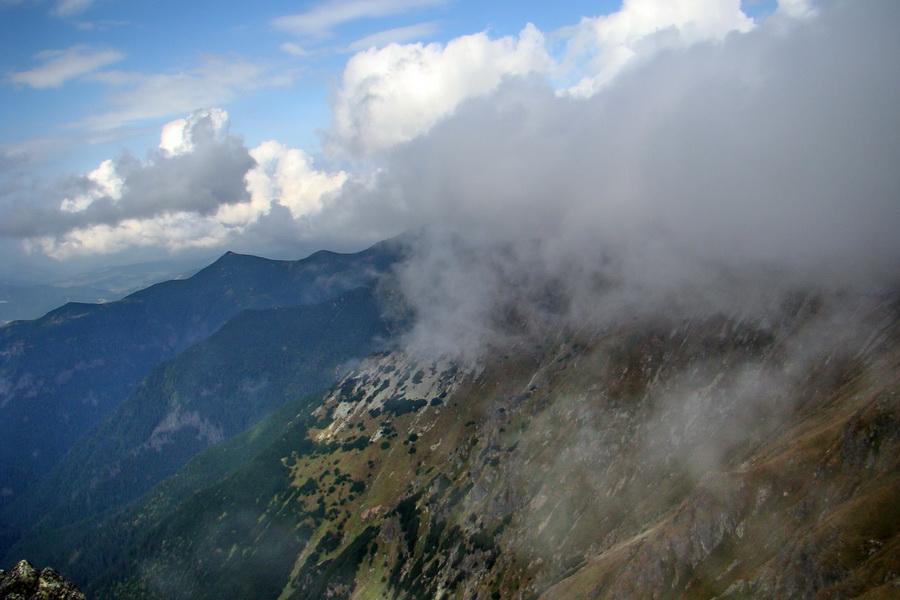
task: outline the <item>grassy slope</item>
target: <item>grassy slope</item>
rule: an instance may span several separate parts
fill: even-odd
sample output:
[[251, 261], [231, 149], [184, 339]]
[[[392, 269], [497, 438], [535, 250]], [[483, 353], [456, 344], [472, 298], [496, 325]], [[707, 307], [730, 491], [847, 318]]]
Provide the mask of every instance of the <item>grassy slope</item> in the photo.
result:
[[296, 417], [275, 442], [231, 475], [161, 512], [151, 526], [135, 528], [132, 549], [107, 578], [91, 587], [96, 598], [322, 598], [682, 598], [838, 595], [886, 596], [900, 558], [897, 525], [900, 366], [896, 325], [881, 347], [864, 355], [837, 348], [802, 362], [788, 358], [804, 323], [795, 322], [789, 335], [715, 319], [678, 328], [641, 324], [514, 349], [494, 349], [482, 370], [450, 373], [387, 356], [332, 392], [311, 418]]

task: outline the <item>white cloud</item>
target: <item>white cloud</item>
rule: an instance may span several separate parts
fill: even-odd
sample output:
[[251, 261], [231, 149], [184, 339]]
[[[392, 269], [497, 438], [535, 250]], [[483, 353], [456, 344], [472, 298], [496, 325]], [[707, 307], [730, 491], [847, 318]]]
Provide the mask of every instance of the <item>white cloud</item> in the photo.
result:
[[106, 197], [116, 200], [120, 200], [125, 182], [116, 170], [115, 162], [108, 158], [96, 169], [86, 174], [86, 179], [93, 184], [85, 193], [69, 198], [65, 198], [60, 205], [60, 210], [71, 213], [82, 212], [88, 208], [93, 202]]
[[705, 40], [721, 40], [730, 32], [747, 32], [754, 26], [753, 21], [741, 11], [740, 0], [625, 0], [619, 12], [594, 18], [586, 18], [571, 30], [564, 67], [582, 72], [582, 79], [569, 90], [578, 95], [590, 95], [611, 81], [626, 65], [637, 63], [665, 49], [682, 48]]
[[273, 27], [303, 37], [326, 37], [330, 35], [333, 28], [345, 23], [361, 19], [390, 16], [421, 8], [445, 4], [450, 0], [332, 0], [319, 5], [304, 13], [279, 17], [273, 20]]
[[116, 50], [92, 47], [85, 45], [76, 45], [64, 50], [47, 50], [40, 53], [35, 57], [45, 62], [41, 66], [27, 71], [13, 72], [9, 74], [7, 80], [15, 84], [21, 84], [40, 89], [60, 87], [68, 81], [85, 75], [105, 66], [123, 59], [124, 55]]
[[274, 140], [263, 143], [249, 152], [258, 165], [248, 173], [246, 178], [253, 204], [262, 215], [261, 208], [276, 203], [288, 208], [293, 218], [297, 219], [319, 211], [328, 197], [338, 192], [349, 177], [342, 171], [331, 173], [319, 172], [312, 168], [312, 158], [300, 149], [291, 149]]
[[543, 34], [530, 24], [515, 38], [509, 37], [493, 40], [483, 33], [459, 37], [442, 46], [438, 44], [392, 44], [380, 50], [371, 50], [357, 54], [348, 62], [343, 78], [343, 84], [334, 101], [334, 134], [339, 142], [354, 152], [365, 154], [384, 150], [422, 134], [442, 118], [452, 113], [462, 100], [491, 92], [506, 77], [548, 72], [554, 66], [545, 48]]
[[161, 131], [159, 148], [170, 156], [188, 153], [196, 149], [193, 133], [201, 120], [209, 120], [212, 134], [221, 143], [227, 135], [229, 126], [229, 117], [226, 111], [218, 108], [198, 110], [185, 118], [172, 121], [162, 126]]
[[67, 17], [84, 12], [91, 7], [95, 0], [59, 0], [53, 10], [53, 14], [60, 17]]
[[227, 60], [221, 57], [206, 56], [198, 68], [171, 74], [149, 74], [129, 72], [111, 71], [96, 74], [91, 78], [107, 85], [113, 90], [107, 99], [119, 108], [102, 114], [89, 117], [72, 125], [97, 130], [109, 130], [141, 120], [158, 118], [187, 113], [205, 107], [222, 104], [237, 96], [264, 87], [289, 85], [290, 81], [286, 76], [271, 73], [266, 67], [243, 60]]
[[[567, 44], [559, 63], [551, 58], [543, 34], [530, 24], [515, 38], [491, 39], [484, 33], [455, 38], [444, 46], [436, 44], [392, 44], [380, 49], [361, 52], [347, 62], [342, 85], [333, 102], [334, 124], [331, 140], [357, 154], [378, 153], [420, 135], [441, 119], [452, 114], [459, 102], [490, 92], [506, 77], [541, 74], [565, 81], [575, 79], [576, 85], [562, 84], [572, 95], [589, 96], [613, 80], [626, 66], [638, 64], [667, 49], [686, 48], [696, 43], [722, 39], [731, 32], [746, 32], [753, 28], [754, 22], [740, 10], [740, 0], [626, 0], [618, 12], [605, 16], [583, 19], [579, 24], [554, 33]], [[377, 35], [354, 43], [354, 49], [382, 42]], [[390, 33], [414, 34], [419, 32], [399, 30]]]
[[86, 232], [101, 231], [106, 239], [116, 231], [130, 231], [136, 223], [167, 219], [174, 214], [192, 214], [200, 221], [215, 214], [224, 205], [247, 203], [250, 199], [243, 176], [256, 165], [241, 139], [227, 133], [227, 116], [220, 109], [198, 112], [182, 121], [165, 125], [161, 148], [150, 152], [143, 162], [126, 152], [113, 160], [104, 161], [97, 169], [85, 175], [71, 177], [51, 185], [10, 194], [0, 221], [0, 231], [8, 235], [24, 238], [63, 239], [79, 231], [79, 243], [89, 249], [95, 247], [85, 243]]
[[811, 16], [816, 12], [814, 8], [809, 0], [778, 0], [778, 11], [791, 17], [800, 18]]
[[287, 54], [298, 57], [303, 57], [308, 55], [309, 53], [306, 49], [294, 43], [289, 42], [285, 42], [279, 46], [280, 50], [281, 50]]
[[[159, 146], [144, 162], [126, 154], [116, 159], [103, 161], [97, 168], [83, 176], [71, 178], [60, 187], [43, 189], [8, 208], [0, 220], [0, 232], [22, 238], [25, 250], [59, 259], [123, 252], [143, 248], [174, 252], [191, 249], [221, 247], [275, 228], [290, 237], [292, 226], [322, 210], [325, 203], [339, 192], [349, 176], [343, 172], [324, 172], [314, 169], [312, 158], [301, 150], [289, 148], [276, 141], [267, 141], [252, 149], [244, 148], [242, 140], [228, 133], [229, 119], [225, 110], [215, 108], [198, 111], [162, 126]], [[61, 197], [62, 201], [41, 204], [37, 199]]]
[[427, 22], [408, 26], [396, 28], [372, 34], [350, 44], [349, 49], [352, 53], [373, 48], [380, 48], [392, 43], [404, 43], [413, 40], [417, 40], [432, 36], [437, 30], [437, 24], [433, 22]]
[[163, 248], [169, 251], [176, 251], [200, 248], [214, 248], [220, 246], [228, 237], [229, 230], [211, 218], [198, 219], [196, 215], [184, 212], [162, 214], [151, 219], [127, 219], [113, 225], [101, 224], [70, 230], [59, 236], [43, 236], [26, 240], [24, 244], [26, 252], [37, 252], [62, 260], [79, 256], [112, 254], [138, 248]]
[[392, 150], [374, 187], [346, 187], [343, 196], [328, 204], [313, 222], [314, 230], [340, 232], [382, 227], [383, 236], [427, 225], [437, 229], [401, 277], [419, 324], [419, 339], [443, 348], [480, 343], [486, 331], [562, 321], [582, 323], [636, 314], [688, 316], [700, 311], [734, 311], [752, 318], [756, 309], [777, 305], [787, 290], [869, 291], [895, 286], [900, 279], [900, 175], [895, 162], [900, 153], [900, 90], [898, 10], [880, 0], [860, 0], [817, 7], [817, 17], [784, 29], [779, 17], [716, 44], [697, 44], [676, 52], [658, 53], [640, 67], [584, 98], [558, 94], [545, 82], [510, 79], [495, 92], [466, 102], [424, 134]]

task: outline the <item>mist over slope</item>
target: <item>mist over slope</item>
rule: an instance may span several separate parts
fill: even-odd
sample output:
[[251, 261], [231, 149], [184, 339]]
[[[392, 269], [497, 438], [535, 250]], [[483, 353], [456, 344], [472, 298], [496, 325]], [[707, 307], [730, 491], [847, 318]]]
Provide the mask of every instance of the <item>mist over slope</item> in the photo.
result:
[[[70, 575], [95, 598], [323, 598], [639, 598], [888, 597], [896, 590], [900, 527], [897, 509], [900, 431], [900, 315], [895, 297], [860, 303], [849, 320], [835, 321], [827, 298], [809, 293], [771, 311], [767, 325], [723, 317], [636, 320], [504, 345], [494, 343], [477, 362], [465, 364], [400, 350], [371, 357], [317, 402], [296, 400], [246, 434], [206, 451], [139, 501], [94, 524], [82, 523], [21, 548], [48, 562], [68, 561]], [[214, 482], [204, 477], [210, 464], [219, 475]]]
[[442, 350], [483, 345], [484, 332], [496, 329], [491, 307], [514, 303], [519, 313], [554, 317], [577, 328], [583, 321], [606, 322], [636, 313], [707, 314], [723, 310], [733, 315], [767, 306], [792, 289], [874, 291], [894, 284], [900, 273], [900, 173], [895, 167], [900, 151], [900, 68], [898, 64], [900, 9], [890, 2], [823, 2], [811, 17], [796, 20], [774, 15], [752, 30], [714, 42], [665, 51], [619, 75], [610, 85], [587, 98], [556, 92], [541, 80], [510, 79], [494, 94], [469, 100], [424, 135], [393, 149], [374, 183], [360, 188], [347, 183], [343, 194], [312, 221], [313, 229], [366, 230], [393, 222], [428, 230], [401, 278], [419, 320], [421, 343]]

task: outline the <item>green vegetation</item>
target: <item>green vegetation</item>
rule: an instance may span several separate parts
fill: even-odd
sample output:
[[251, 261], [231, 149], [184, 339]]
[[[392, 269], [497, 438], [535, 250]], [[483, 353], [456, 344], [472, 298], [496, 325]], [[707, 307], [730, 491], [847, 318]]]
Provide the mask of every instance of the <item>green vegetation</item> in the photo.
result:
[[[416, 600], [424, 598], [561, 599], [611, 596], [705, 598], [731, 593], [736, 597], [857, 596], [892, 582], [900, 525], [895, 499], [900, 488], [900, 424], [896, 376], [900, 362], [893, 340], [873, 360], [856, 362], [833, 378], [807, 376], [814, 367], [779, 362], [792, 340], [787, 325], [778, 340], [717, 319], [669, 332], [659, 324], [634, 324], [489, 357], [476, 377], [463, 376], [450, 388], [440, 409], [425, 409], [424, 400], [405, 398], [393, 382], [382, 392], [393, 399], [377, 412], [365, 402], [385, 384], [387, 369], [369, 368], [329, 394], [296, 399], [246, 432], [198, 455], [174, 476], [100, 523], [75, 523], [65, 532], [67, 553], [45, 562], [59, 564], [81, 550], [71, 567], [90, 581], [90, 597], [116, 600], [232, 597], [259, 600], [323, 598]], [[390, 379], [411, 382], [428, 367], [399, 364]], [[311, 429], [313, 412], [329, 415], [330, 430]], [[779, 383], [777, 404], [769, 386], [756, 387], [763, 376]], [[362, 404], [346, 407], [348, 389]]]

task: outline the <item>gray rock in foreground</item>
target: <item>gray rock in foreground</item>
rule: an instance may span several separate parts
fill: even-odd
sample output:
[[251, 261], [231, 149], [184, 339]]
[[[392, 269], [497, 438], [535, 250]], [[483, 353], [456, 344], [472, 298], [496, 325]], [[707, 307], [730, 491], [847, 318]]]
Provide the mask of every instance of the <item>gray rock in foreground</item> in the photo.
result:
[[21, 560], [9, 572], [0, 570], [0, 600], [85, 600], [85, 595], [70, 581], [51, 568], [45, 568], [39, 572], [26, 560]]

